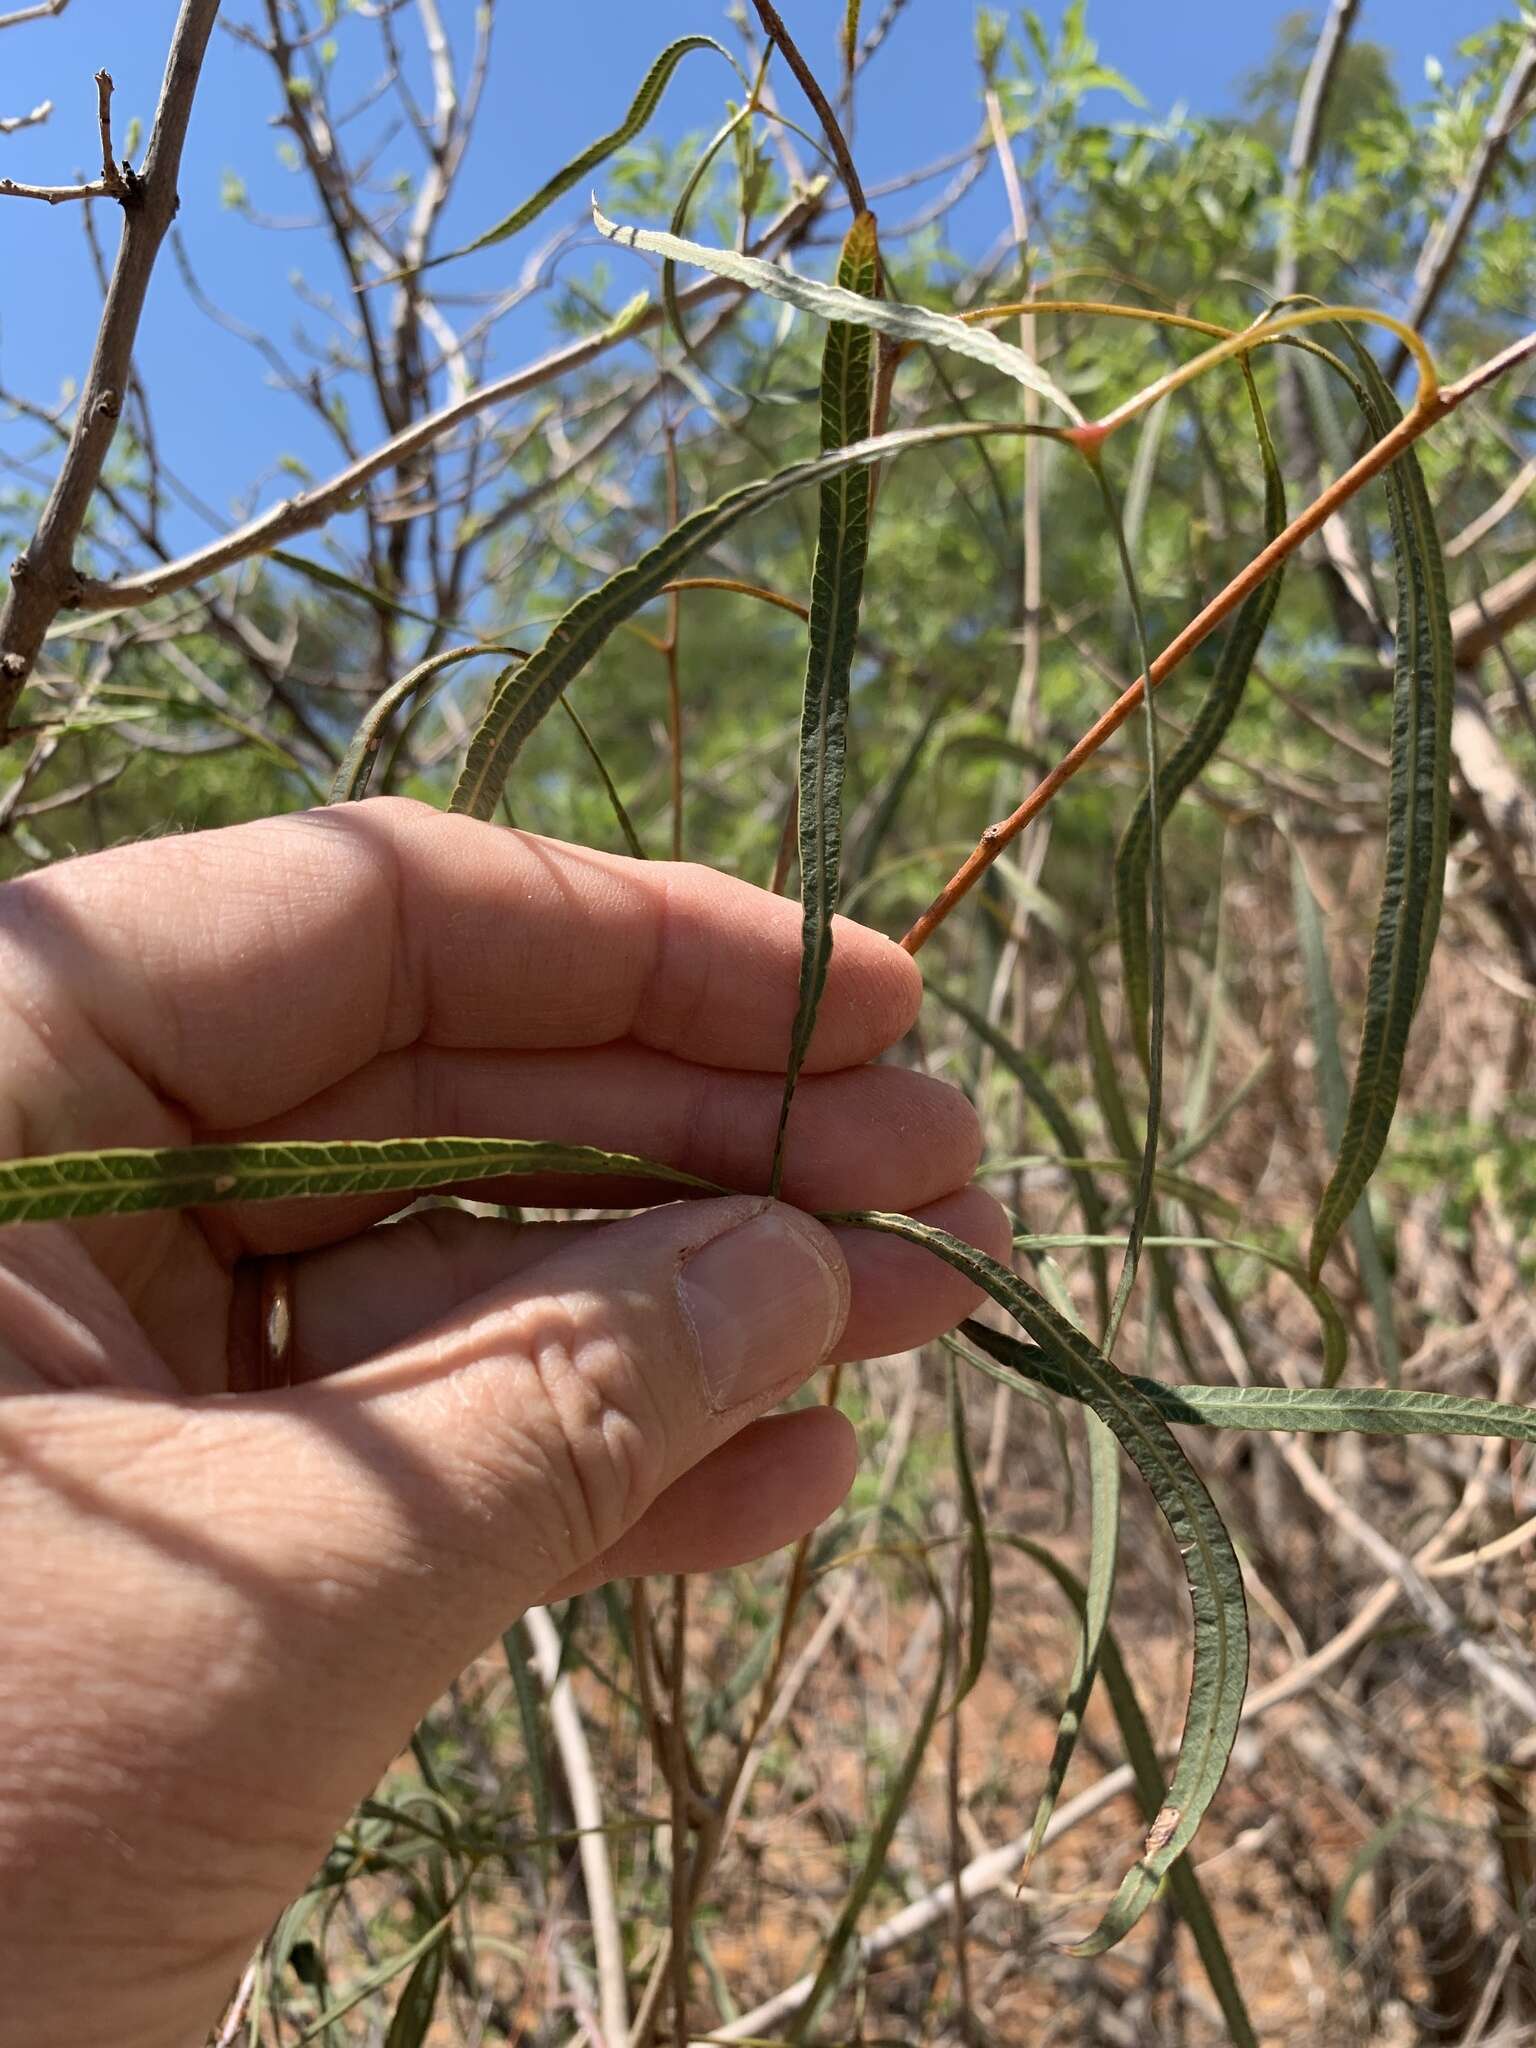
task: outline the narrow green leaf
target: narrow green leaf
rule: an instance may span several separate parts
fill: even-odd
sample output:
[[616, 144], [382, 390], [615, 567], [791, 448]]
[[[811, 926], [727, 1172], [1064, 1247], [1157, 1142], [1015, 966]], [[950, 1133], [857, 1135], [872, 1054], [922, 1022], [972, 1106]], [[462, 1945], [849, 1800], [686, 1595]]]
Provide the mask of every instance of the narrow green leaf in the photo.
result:
[[647, 857], [630, 816], [603, 758], [584, 723], [567, 696], [563, 695], [560, 700], [562, 708], [599, 776], [630, 855], [634, 858], [643, 860]]
[[867, 881], [874, 871], [882, 848], [915, 777], [936, 727], [950, 706], [952, 694], [951, 688], [940, 687], [934, 689], [932, 702], [907, 747], [886, 780], [867, 823], [862, 831], [852, 863], [860, 883]]
[[329, 566], [279, 548], [266, 550], [268, 559], [323, 587], [353, 597], [370, 608], [383, 610], [435, 629], [446, 622], [434, 615], [405, 605], [377, 588], [351, 578]]
[[[1076, 1121], [1044, 1077], [1036, 1062], [958, 993], [933, 983], [929, 992], [966, 1023], [973, 1035], [985, 1043], [1015, 1080], [1048, 1129], [1063, 1153], [1062, 1164], [1070, 1174], [1086, 1230], [1091, 1237], [1107, 1237], [1107, 1214], [1092, 1172], [1086, 1161], [1087, 1148]], [[1109, 1310], [1108, 1267], [1103, 1245], [1095, 1245], [1091, 1261], [1100, 1326], [1107, 1325]]]
[[855, 1938], [859, 1916], [882, 1872], [896, 1828], [905, 1810], [936, 1723], [949, 1663], [951, 1625], [936, 1583], [931, 1586], [941, 1619], [942, 1641], [932, 1682], [902, 1760], [886, 1793], [864, 1861], [847, 1892], [834, 1927], [824, 1942], [815, 1980], [794, 2021], [789, 2038], [791, 2045], [804, 2042], [824, 2001], [840, 1980], [846, 1953]]
[[[1348, 1328], [1329, 1291], [1299, 1262], [1262, 1246], [1238, 1239], [1201, 1235], [1161, 1235], [1145, 1239], [1147, 1249], [1192, 1249], [1210, 1252], [1226, 1251], [1255, 1258], [1289, 1278], [1306, 1297], [1318, 1317], [1323, 1343], [1324, 1385], [1334, 1384], [1348, 1355]], [[1045, 1234], [1021, 1233], [1014, 1238], [1015, 1248], [1029, 1252], [1089, 1246], [1094, 1240], [1082, 1234]], [[1107, 1235], [1102, 1241], [1104, 1245], [1120, 1244], [1123, 1240]]]
[[[366, 796], [385, 728], [397, 707], [450, 667], [481, 655], [512, 656], [521, 659], [520, 649], [476, 644], [447, 650], [423, 661], [385, 690], [364, 715], [340, 765], [327, 800], [331, 804], [359, 800]], [[514, 672], [509, 666], [498, 679], [497, 688]]]
[[[1186, 1853], [1169, 1868], [1167, 1884], [1170, 1895], [1193, 1938], [1225, 2021], [1233, 2048], [1259, 2048], [1237, 1981], [1236, 1973], [1195, 1870]], [[1105, 1630], [1100, 1657], [1105, 1687], [1135, 1779], [1138, 1802], [1148, 1823], [1153, 1822], [1164, 1804], [1166, 1784], [1152, 1736], [1112, 1631]], [[1088, 1594], [1080, 1581], [1045, 1548], [1028, 1537], [1006, 1533], [1000, 1539], [1044, 1568], [1083, 1616]]]
[[966, 1527], [970, 1601], [968, 1648], [947, 1713], [955, 1711], [975, 1686], [985, 1665], [992, 1609], [992, 1576], [988, 1530], [971, 1460], [960, 1380], [953, 1352], [947, 1362], [947, 1385], [950, 1427], [960, 1505]]
[[496, 692], [471, 743], [450, 804], [452, 810], [488, 819], [494, 812], [519, 749], [568, 686], [625, 620], [652, 600], [693, 554], [714, 544], [740, 520], [805, 485], [818, 484], [849, 469], [891, 459], [910, 450], [955, 440], [1037, 432], [1023, 424], [963, 421], [892, 432], [847, 449], [790, 465], [769, 477], [744, 484], [680, 522], [649, 551], [573, 604], [555, 623], [543, 644]]
[[456, 1897], [437, 1922], [400, 1954], [386, 1959], [363, 1974], [298, 2035], [294, 2048], [301, 2048], [325, 2033], [340, 2019], [383, 1985], [410, 1969], [446, 1939], [451, 1925], [452, 1913], [457, 1904]]
[[1330, 1939], [1339, 1969], [1349, 1969], [1357, 1959], [1348, 1932], [1347, 1910], [1350, 1897], [1359, 1882], [1367, 1876], [1398, 1836], [1423, 1816], [1427, 1804], [1421, 1795], [1408, 1800], [1377, 1827], [1356, 1852], [1344, 1876], [1335, 1888], [1330, 1901], [1328, 1919]]
[[1089, 1474], [1090, 1546], [1088, 1582], [1073, 1670], [1060, 1714], [1051, 1758], [1032, 1822], [1023, 1864], [1025, 1873], [1038, 1853], [1061, 1793], [1100, 1668], [1101, 1655], [1105, 1647], [1117, 1564], [1121, 1490], [1119, 1452], [1115, 1434], [1092, 1408], [1084, 1408]]
[[77, 1216], [128, 1213], [235, 1202], [416, 1191], [511, 1175], [593, 1175], [663, 1181], [715, 1193], [724, 1191], [682, 1170], [622, 1153], [534, 1140], [436, 1137], [362, 1142], [257, 1142], [161, 1149], [119, 1149], [59, 1154], [0, 1163], [0, 1225]]
[[[1165, 1804], [1152, 1825], [1142, 1857], [1128, 1872], [1096, 1931], [1071, 1950], [1079, 1957], [1101, 1953], [1123, 1937], [1152, 1902], [1170, 1865], [1187, 1847], [1224, 1773], [1239, 1722], [1248, 1669], [1248, 1632], [1241, 1572], [1235, 1551], [1210, 1495], [1140, 1383], [1123, 1374], [1078, 1330], [1027, 1283], [964, 1241], [907, 1217], [867, 1210], [824, 1219], [874, 1228], [926, 1247], [969, 1278], [1021, 1325], [1058, 1375], [1057, 1392], [1067, 1386], [1111, 1428], [1142, 1474], [1173, 1534], [1188, 1582], [1194, 1618], [1193, 1670], [1183, 1741]], [[967, 1322], [964, 1335], [995, 1358], [994, 1333]]]
[[[1310, 1012], [1317, 1083], [1329, 1145], [1337, 1151], [1345, 1130], [1348, 1086], [1338, 1045], [1338, 1019], [1320, 910], [1294, 845], [1291, 849], [1292, 896]], [[1402, 1361], [1394, 1321], [1391, 1286], [1376, 1236], [1368, 1194], [1363, 1190], [1350, 1215], [1348, 1226], [1372, 1312], [1384, 1375], [1390, 1385], [1398, 1384]], [[1325, 1374], [1325, 1383], [1330, 1384], [1338, 1374]]]
[[1061, 410], [1074, 425], [1082, 424], [1082, 415], [1069, 397], [1021, 349], [981, 326], [974, 327], [929, 309], [896, 301], [866, 299], [845, 288], [807, 278], [763, 259], [688, 241], [667, 233], [613, 223], [594, 204], [592, 217], [600, 233], [616, 243], [706, 270], [823, 319], [868, 327], [893, 339], [947, 350], [981, 362], [1040, 395]]
[[446, 1931], [416, 1962], [397, 2003], [386, 2038], [385, 2048], [421, 2048], [433, 2019], [447, 1955], [448, 1936]]
[[[842, 793], [846, 766], [848, 701], [869, 537], [870, 473], [857, 467], [829, 478], [821, 485], [819, 530], [814, 562], [800, 740], [798, 825], [802, 908], [802, 947], [799, 988], [770, 1177], [771, 1192], [779, 1193], [788, 1120], [830, 963], [841, 873]], [[835, 320], [826, 328], [821, 383], [821, 446], [827, 453], [869, 438], [872, 395], [872, 344], [869, 332]], [[838, 269], [839, 287], [858, 297], [871, 297], [879, 291], [879, 257], [874, 217], [866, 212], [854, 221], [845, 239]]]
[[[1139, 1171], [1123, 1261], [1103, 1341], [1104, 1352], [1112, 1352], [1134, 1288], [1145, 1234], [1158, 1223], [1155, 1202], [1163, 1107], [1166, 980], [1162, 776], [1155, 693], [1149, 685], [1143, 692], [1142, 715], [1146, 762], [1147, 847], [1146, 898], [1149, 911], [1148, 1026], [1145, 1039], [1146, 1111], [1141, 1147], [1124, 1141], [1120, 1128], [1110, 1127], [1129, 1159], [1139, 1149]], [[1151, 651], [1139, 584], [1118, 500], [1098, 450], [1089, 452], [1089, 462], [1112, 532], [1134, 627], [1140, 675], [1150, 677]], [[1172, 1269], [1163, 1253], [1153, 1253], [1154, 1309], [1160, 1314], [1187, 1370], [1193, 1373], [1192, 1355], [1179, 1310]], [[1103, 1099], [1120, 1095], [1100, 1020], [1093, 1027], [1095, 1066]], [[1085, 1006], [1096, 1020], [1100, 1012], [1095, 989], [1090, 1002], [1086, 961], [1079, 964]], [[1128, 1119], [1122, 1106], [1118, 1123], [1128, 1131]], [[1155, 1324], [1149, 1319], [1149, 1342]]]
[[[1185, 737], [1162, 767], [1161, 797], [1164, 821], [1212, 757], [1237, 713], [1252, 665], [1279, 594], [1280, 578], [1277, 572], [1260, 585], [1239, 610], [1225, 638], [1213, 681]], [[1146, 1058], [1149, 1000], [1147, 889], [1151, 839], [1151, 808], [1145, 791], [1133, 812], [1120, 843], [1114, 870], [1116, 913], [1126, 1000], [1139, 1056]], [[1240, 360], [1265, 475], [1265, 538], [1272, 541], [1285, 526], [1286, 512], [1283, 480], [1263, 409], [1246, 359]]]
[[[1316, 1387], [1175, 1385], [1135, 1376], [1126, 1380], [1165, 1422], [1195, 1427], [1396, 1436], [1417, 1435], [1486, 1437], [1536, 1443], [1536, 1408], [1468, 1396], [1375, 1387]], [[1000, 1363], [1056, 1393], [1080, 1400], [1087, 1398], [1054, 1356], [969, 1320], [960, 1327], [968, 1340]]]
[[[1310, 1270], [1319, 1273], [1334, 1240], [1354, 1209], [1383, 1153], [1396, 1107], [1408, 1035], [1423, 988], [1439, 920], [1449, 825], [1449, 751], [1454, 675], [1443, 563], [1429, 500], [1415, 453], [1410, 448], [1385, 472], [1398, 594], [1390, 791], [1384, 880], [1370, 967], [1359, 1057], [1337, 1162], [1313, 1224]], [[1373, 436], [1386, 433], [1401, 415], [1368, 350], [1344, 329], [1361, 379], [1356, 392]]]
[[649, 120], [681, 60], [696, 49], [711, 49], [723, 56], [741, 78], [740, 69], [731, 53], [711, 37], [694, 33], [678, 39], [661, 52], [643, 78], [622, 121], [574, 157], [517, 208], [467, 244], [428, 259], [413, 272], [394, 273], [378, 282], [392, 282], [461, 258], [508, 239], [535, 221], [548, 207], [639, 134]]
[[527, 1777], [533, 1805], [535, 1834], [544, 1839], [552, 1834], [555, 1824], [552, 1785], [544, 1734], [543, 1693], [535, 1675], [521, 1633], [520, 1621], [502, 1632], [502, 1646], [517, 1705]]

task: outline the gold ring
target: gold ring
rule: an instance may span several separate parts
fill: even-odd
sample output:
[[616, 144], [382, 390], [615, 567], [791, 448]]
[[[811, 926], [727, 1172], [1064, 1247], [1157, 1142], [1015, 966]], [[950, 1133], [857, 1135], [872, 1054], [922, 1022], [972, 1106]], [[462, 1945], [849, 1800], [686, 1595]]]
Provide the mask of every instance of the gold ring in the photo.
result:
[[257, 1386], [260, 1391], [291, 1386], [293, 1376], [294, 1324], [292, 1293], [292, 1259], [287, 1253], [265, 1257], [260, 1263], [258, 1370]]

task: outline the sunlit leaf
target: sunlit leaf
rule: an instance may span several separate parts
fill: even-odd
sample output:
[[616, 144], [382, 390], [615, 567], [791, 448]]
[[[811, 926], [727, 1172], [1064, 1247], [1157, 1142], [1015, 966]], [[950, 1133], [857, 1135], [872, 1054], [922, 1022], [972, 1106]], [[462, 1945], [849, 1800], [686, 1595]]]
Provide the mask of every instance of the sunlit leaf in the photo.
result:
[[119, 1149], [59, 1154], [0, 1163], [0, 1224], [103, 1214], [118, 1214], [234, 1202], [408, 1192], [512, 1175], [592, 1175], [668, 1182], [718, 1193], [720, 1189], [681, 1170], [620, 1153], [533, 1140], [438, 1137], [367, 1142], [313, 1141], [255, 1142], [159, 1149]]
[[659, 230], [649, 230], [613, 223], [594, 205], [593, 215], [598, 231], [614, 242], [711, 272], [827, 321], [843, 321], [871, 328], [895, 340], [948, 350], [984, 363], [1051, 402], [1076, 425], [1083, 418], [1071, 400], [1027, 353], [983, 328], [970, 326], [927, 308], [888, 300], [866, 300], [843, 288], [807, 278], [765, 260], [688, 241]]

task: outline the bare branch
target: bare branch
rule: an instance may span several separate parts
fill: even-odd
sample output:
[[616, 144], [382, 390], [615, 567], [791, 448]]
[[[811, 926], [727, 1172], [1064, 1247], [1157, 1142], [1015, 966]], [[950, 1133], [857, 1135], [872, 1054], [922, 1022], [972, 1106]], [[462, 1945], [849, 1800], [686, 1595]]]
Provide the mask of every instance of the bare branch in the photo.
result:
[[69, 0], [34, 0], [34, 4], [27, 5], [0, 16], [0, 32], [39, 19], [58, 17], [69, 4]]
[[[1536, 29], [1528, 32], [1503, 86], [1468, 172], [1448, 211], [1424, 247], [1415, 271], [1413, 297], [1404, 318], [1409, 327], [1421, 329], [1434, 309], [1450, 277], [1474, 217], [1516, 128], [1529, 110], [1527, 96], [1536, 77]], [[1391, 355], [1385, 373], [1389, 382], [1396, 382], [1406, 364], [1409, 352], [1400, 342]]]
[[53, 110], [53, 100], [45, 99], [26, 114], [0, 118], [0, 135], [12, 134], [46, 121]]
[[127, 179], [122, 239], [69, 447], [32, 541], [12, 567], [11, 587], [0, 621], [0, 738], [5, 734], [14, 703], [29, 676], [51, 620], [78, 593], [79, 579], [72, 554], [115, 432], [129, 380], [134, 343], [156, 256], [177, 209], [177, 179], [194, 96], [220, 0], [182, 0], [142, 175]]
[[1292, 296], [1298, 289], [1299, 263], [1296, 215], [1303, 201], [1319, 147], [1323, 115], [1340, 60], [1359, 5], [1359, 0], [1334, 0], [1319, 38], [1299, 96], [1289, 147], [1283, 195], [1284, 212], [1274, 290], [1280, 300]]
[[[663, 307], [654, 304], [621, 326], [616, 324], [557, 350], [442, 407], [410, 425], [325, 482], [266, 511], [208, 545], [164, 567], [108, 582], [77, 577], [70, 603], [78, 609], [103, 609], [148, 604], [323, 523], [355, 498], [372, 479], [425, 448], [479, 412], [521, 396], [591, 362], [622, 341], [660, 325], [665, 316]], [[820, 195], [814, 192], [796, 201], [754, 246], [757, 250], [804, 226], [820, 205]], [[679, 303], [685, 310], [727, 293], [740, 296], [740, 288], [708, 278], [679, 294]]]
[[[114, 87], [111, 75], [103, 69], [95, 74], [98, 99], [98, 117], [103, 167], [100, 179], [88, 183], [68, 186], [39, 186], [24, 184], [8, 178], [0, 178], [0, 196], [35, 199], [50, 205], [99, 197], [110, 197], [125, 205], [132, 203], [135, 181], [126, 164], [121, 171], [114, 161], [110, 125], [111, 100]], [[0, 130], [30, 125], [51, 109], [52, 102], [45, 102], [31, 117], [15, 117], [10, 123], [0, 123]]]
[[1453, 560], [1472, 549], [1526, 499], [1536, 481], [1536, 455], [1525, 462], [1507, 487], [1489, 507], [1445, 544], [1444, 552], [1447, 560]]
[[1476, 598], [1456, 607], [1449, 618], [1457, 666], [1471, 666], [1518, 625], [1536, 615], [1536, 559], [1532, 559]]

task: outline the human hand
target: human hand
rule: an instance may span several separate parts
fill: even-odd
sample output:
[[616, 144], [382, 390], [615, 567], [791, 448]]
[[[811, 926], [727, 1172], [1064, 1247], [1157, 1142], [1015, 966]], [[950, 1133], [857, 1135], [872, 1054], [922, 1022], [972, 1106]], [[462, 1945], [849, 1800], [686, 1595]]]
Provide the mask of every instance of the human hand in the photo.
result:
[[[660, 1207], [621, 1223], [520, 1226], [439, 1209], [379, 1228], [399, 1198], [257, 1204], [0, 1231], [0, 1522], [8, 1560], [0, 1638], [0, 1959], [8, 2040], [152, 2048], [200, 2040], [250, 1950], [445, 1684], [526, 1606], [622, 1574], [719, 1568], [793, 1540], [833, 1509], [852, 1475], [852, 1431], [834, 1411], [765, 1412], [828, 1358], [875, 1356], [926, 1341], [970, 1311], [972, 1291], [940, 1262], [891, 1239], [824, 1229], [799, 1210], [905, 1208], [1000, 1254], [1006, 1220], [969, 1180], [980, 1134], [962, 1096], [917, 1074], [865, 1064], [905, 1032], [919, 1003], [917, 970], [889, 941], [843, 922], [787, 1146], [783, 1205], [752, 1196], [675, 1203], [666, 1187], [521, 1180], [462, 1190], [496, 1202]], [[254, 1138], [545, 1137], [646, 1155], [731, 1187], [764, 1185], [798, 976], [797, 909], [705, 869], [633, 863], [383, 800], [95, 855], [0, 890], [0, 1155]], [[292, 1387], [256, 1392], [257, 1259], [291, 1254]]]

